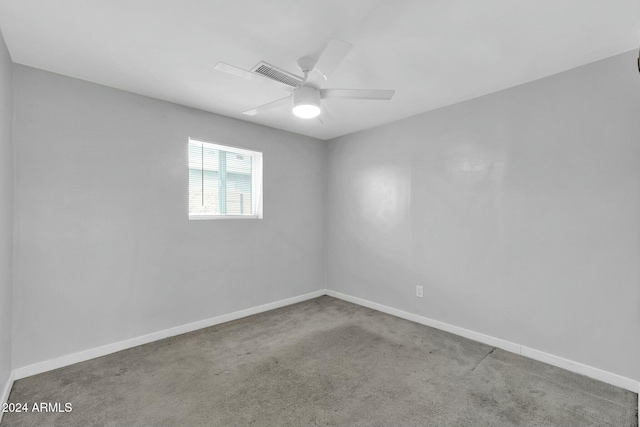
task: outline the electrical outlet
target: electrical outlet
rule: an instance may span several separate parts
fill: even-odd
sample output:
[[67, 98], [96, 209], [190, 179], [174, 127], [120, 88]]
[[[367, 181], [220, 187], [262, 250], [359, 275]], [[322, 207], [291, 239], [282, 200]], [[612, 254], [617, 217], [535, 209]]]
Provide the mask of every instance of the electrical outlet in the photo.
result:
[[423, 296], [423, 286], [416, 286], [416, 296], [422, 298]]

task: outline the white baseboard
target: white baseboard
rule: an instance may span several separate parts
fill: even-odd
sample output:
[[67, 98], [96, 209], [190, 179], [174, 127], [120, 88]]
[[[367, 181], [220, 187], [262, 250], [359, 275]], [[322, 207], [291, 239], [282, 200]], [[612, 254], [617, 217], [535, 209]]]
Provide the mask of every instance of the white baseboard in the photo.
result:
[[[13, 385], [15, 371], [12, 370], [4, 386], [0, 395], [0, 406], [8, 401], [9, 396]], [[0, 407], [0, 422], [2, 421], [3, 413]]]
[[584, 375], [615, 386], [637, 393], [640, 386], [640, 382], [620, 375], [587, 365], [541, 351], [524, 346], [521, 346], [521, 350], [519, 354], [523, 356], [574, 372], [579, 374]]
[[637, 393], [640, 391], [640, 382], [626, 377], [573, 361], [501, 339], [425, 317], [345, 294], [330, 290], [326, 290], [327, 295], [382, 312], [411, 321], [422, 324], [499, 348], [573, 372], [587, 376], [612, 385]]
[[14, 369], [14, 379], [16, 380], [70, 365], [148, 343], [173, 336], [216, 325], [267, 311], [293, 304], [324, 295], [324, 289], [314, 292], [246, 309], [223, 315], [183, 325], [110, 344], [86, 350]]

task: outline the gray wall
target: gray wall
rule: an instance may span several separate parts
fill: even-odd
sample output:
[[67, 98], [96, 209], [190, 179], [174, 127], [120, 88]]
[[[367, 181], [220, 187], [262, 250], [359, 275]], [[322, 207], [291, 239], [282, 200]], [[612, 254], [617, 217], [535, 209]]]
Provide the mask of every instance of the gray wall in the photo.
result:
[[13, 119], [13, 97], [12, 62], [1, 33], [0, 34], [0, 396], [3, 392], [11, 370], [11, 339], [13, 256], [13, 227], [14, 198]]
[[[302, 294], [323, 289], [323, 200], [325, 148], [321, 141], [188, 108], [22, 66], [15, 66], [15, 139], [17, 158], [18, 263], [14, 301], [14, 368], [71, 353]], [[260, 150], [264, 152], [264, 220], [228, 220], [188, 221], [187, 211], [187, 137]]]
[[[635, 379], [640, 379], [639, 201], [640, 177], [640, 79], [635, 62], [638, 52], [631, 52], [541, 80], [329, 142], [327, 233], [327, 288], [521, 344]], [[415, 298], [415, 285], [424, 285], [424, 298]]]

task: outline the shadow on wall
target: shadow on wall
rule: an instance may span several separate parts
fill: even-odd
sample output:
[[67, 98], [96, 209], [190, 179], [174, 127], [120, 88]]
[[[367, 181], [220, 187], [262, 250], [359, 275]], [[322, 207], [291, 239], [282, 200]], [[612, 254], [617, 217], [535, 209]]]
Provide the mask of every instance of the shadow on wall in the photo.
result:
[[[349, 271], [350, 280], [360, 281], [360, 286], [377, 287], [373, 294], [377, 301], [388, 301], [394, 307], [418, 304], [435, 318], [447, 321], [451, 312], [504, 311], [500, 321], [513, 320], [508, 310], [495, 305], [506, 298], [520, 299], [503, 275], [508, 247], [506, 236], [505, 210], [509, 209], [503, 189], [507, 163], [506, 146], [477, 140], [461, 132], [452, 132], [434, 141], [424, 141], [432, 147], [411, 154], [400, 146], [385, 159], [378, 159], [375, 165], [359, 168], [357, 164], [352, 165], [358, 173], [346, 192], [350, 199], [346, 199], [345, 235], [338, 238], [352, 256], [341, 261], [343, 271]], [[423, 284], [427, 299], [419, 301], [415, 300], [414, 284]], [[478, 280], [494, 284], [488, 289], [468, 287]], [[473, 316], [468, 316], [469, 322], [457, 325], [473, 329]]]
[[[425, 231], [423, 223], [428, 222], [437, 210], [468, 212], [475, 209], [491, 211], [495, 215], [493, 221], [500, 230], [500, 213], [503, 207], [501, 186], [504, 178], [506, 166], [504, 150], [491, 149], [464, 135], [452, 135], [440, 143], [446, 145], [440, 154], [442, 161], [433, 161], [407, 156], [401, 161], [389, 160], [389, 164], [382, 164], [363, 169], [354, 181], [349, 192], [354, 196], [355, 200], [350, 201], [352, 214], [364, 222], [356, 227], [364, 229], [362, 233], [356, 233], [352, 236], [383, 256], [401, 263], [414, 255], [410, 241], [419, 246], [420, 230]], [[434, 207], [431, 211], [423, 209], [425, 203]], [[418, 206], [412, 210], [414, 202]], [[498, 231], [500, 236], [505, 234]]]

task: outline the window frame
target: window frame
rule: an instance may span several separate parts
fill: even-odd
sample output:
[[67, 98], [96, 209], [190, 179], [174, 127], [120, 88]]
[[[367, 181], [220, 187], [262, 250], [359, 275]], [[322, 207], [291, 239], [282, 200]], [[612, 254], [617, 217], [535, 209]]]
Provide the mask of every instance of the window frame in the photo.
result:
[[[189, 174], [189, 147], [191, 142], [202, 144], [209, 148], [221, 151], [229, 152], [241, 155], [250, 156], [252, 159], [252, 178], [251, 182], [252, 188], [252, 206], [255, 206], [255, 214], [225, 214], [193, 213], [189, 212], [189, 203], [187, 203], [188, 220], [207, 220], [230, 219], [263, 219], [263, 151], [211, 142], [189, 137], [187, 143], [187, 171]], [[187, 176], [187, 202], [189, 199], [189, 194], [190, 188], [189, 183], [189, 179]]]

